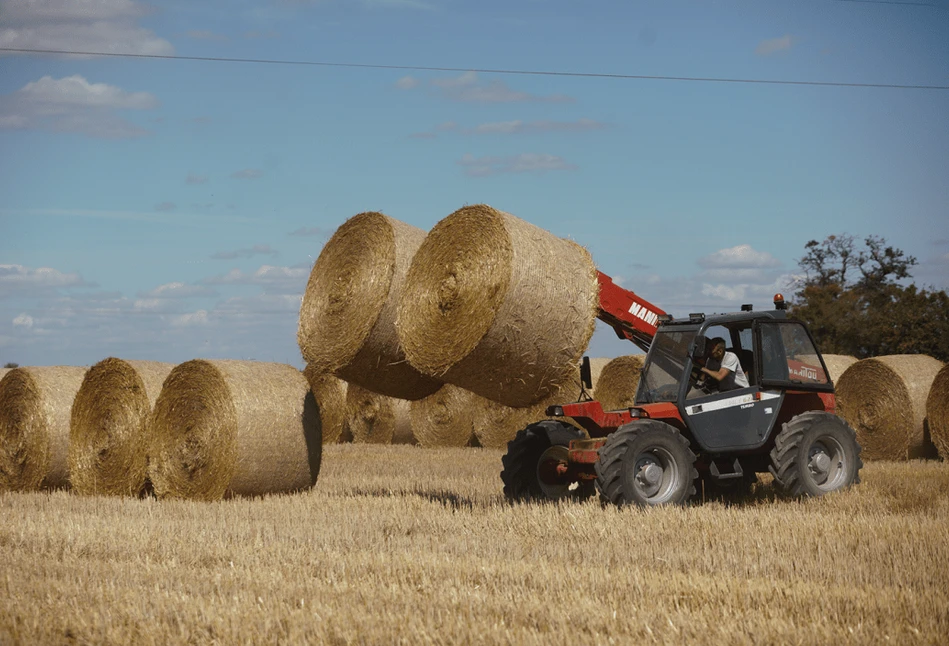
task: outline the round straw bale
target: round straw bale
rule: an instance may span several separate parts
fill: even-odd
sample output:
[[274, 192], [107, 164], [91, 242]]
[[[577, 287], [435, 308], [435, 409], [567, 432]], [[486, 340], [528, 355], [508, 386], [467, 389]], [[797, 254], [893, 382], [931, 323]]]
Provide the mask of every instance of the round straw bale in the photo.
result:
[[503, 405], [494, 400], [474, 395], [472, 399], [472, 421], [473, 431], [478, 442], [482, 447], [491, 448], [505, 448], [510, 440], [514, 438], [518, 431], [535, 422], [546, 419], [545, 410], [545, 405], [536, 405], [529, 407], [515, 408]]
[[347, 382], [329, 374], [319, 372], [314, 366], [308, 364], [304, 372], [317, 405], [321, 424], [323, 445], [340, 442], [345, 432], [347, 412], [346, 407], [346, 400]]
[[513, 216], [482, 204], [460, 209], [439, 222], [427, 236], [412, 261], [399, 304], [397, 327], [408, 361], [424, 373], [511, 407], [526, 407], [541, 401], [575, 376], [578, 362], [592, 335], [598, 310], [598, 284], [593, 260], [585, 249]]
[[594, 396], [601, 404], [604, 410], [617, 410], [627, 408], [634, 405], [636, 392], [640, 378], [640, 371], [644, 363], [645, 355], [639, 354], [622, 356], [614, 358], [603, 368], [594, 392]]
[[600, 357], [590, 357], [592, 390], [595, 392], [604, 368], [612, 359]]
[[84, 494], [138, 495], [145, 486], [147, 472], [147, 423], [163, 382], [173, 368], [173, 364], [148, 361], [128, 361], [111, 357], [94, 365], [87, 371], [72, 405], [70, 427], [68, 459], [70, 483], [74, 491]]
[[937, 374], [932, 383], [926, 402], [926, 409], [927, 421], [933, 442], [937, 448], [940, 456], [945, 460], [949, 460], [949, 364], [946, 364]]
[[4, 375], [10, 371], [10, 369], [4, 368], [0, 368], [0, 379], [2, 379]]
[[312, 269], [301, 306], [298, 334], [298, 343], [305, 360], [319, 372], [332, 374], [380, 394], [409, 399], [419, 399], [433, 393], [442, 383], [421, 373], [407, 363], [395, 329], [395, 319], [399, 293], [412, 256], [425, 237], [424, 231], [376, 212], [366, 212], [354, 216], [341, 225], [324, 247]]
[[857, 362], [857, 358], [849, 355], [829, 354], [823, 354], [822, 356], [830, 378], [835, 384], [849, 367]]
[[352, 436], [352, 442], [357, 443], [392, 444], [412, 444], [416, 443], [412, 433], [408, 401], [382, 395], [350, 383], [347, 389], [346, 403], [347, 407], [347, 426]]
[[300, 490], [312, 486], [317, 481], [322, 453], [320, 422], [315, 400], [302, 373], [291, 366], [273, 363], [229, 360], [192, 360], [179, 365], [171, 371], [156, 402], [149, 424], [153, 450], [148, 469], [156, 494], [160, 497], [214, 500], [233, 495], [256, 495]]
[[462, 388], [447, 384], [433, 394], [421, 400], [410, 402], [410, 417], [412, 430], [419, 444], [424, 447], [462, 447], [468, 445], [473, 435], [473, 402], [474, 394]]
[[68, 453], [70, 418], [70, 409], [88, 368], [82, 367], [57, 366], [53, 367], [22, 367], [11, 370], [0, 379], [0, 491], [25, 491], [43, 488], [57, 488], [68, 486]]
[[908, 458], [923, 457], [933, 449], [926, 440], [924, 423], [926, 400], [931, 385], [943, 362], [924, 355], [890, 355], [865, 359], [855, 363], [847, 369], [836, 384], [837, 411], [856, 431], [858, 440], [863, 448], [863, 458], [870, 459], [904, 460]]

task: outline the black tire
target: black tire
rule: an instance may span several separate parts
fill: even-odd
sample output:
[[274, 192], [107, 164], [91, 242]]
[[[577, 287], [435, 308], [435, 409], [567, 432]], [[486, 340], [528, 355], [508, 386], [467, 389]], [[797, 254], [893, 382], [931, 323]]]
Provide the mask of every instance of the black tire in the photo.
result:
[[819, 496], [844, 489], [860, 482], [859, 472], [863, 465], [860, 455], [861, 449], [854, 430], [840, 417], [823, 411], [810, 411], [799, 415], [786, 422], [777, 436], [771, 454], [770, 470], [775, 480], [775, 486], [788, 497]]
[[552, 420], [545, 420], [530, 425], [519, 431], [514, 439], [509, 442], [507, 452], [502, 458], [502, 478], [504, 495], [510, 500], [554, 500], [566, 498], [582, 499], [594, 495], [593, 481], [565, 479], [544, 466], [565, 459], [570, 440], [586, 438], [581, 430], [563, 422]]
[[638, 420], [621, 427], [607, 438], [607, 442], [600, 450], [599, 459], [595, 466], [597, 476], [596, 485], [603, 499], [617, 505], [635, 504], [643, 507], [662, 504], [685, 505], [695, 494], [695, 482], [698, 474], [694, 464], [696, 457], [690, 448], [688, 440], [673, 426], [654, 420]]

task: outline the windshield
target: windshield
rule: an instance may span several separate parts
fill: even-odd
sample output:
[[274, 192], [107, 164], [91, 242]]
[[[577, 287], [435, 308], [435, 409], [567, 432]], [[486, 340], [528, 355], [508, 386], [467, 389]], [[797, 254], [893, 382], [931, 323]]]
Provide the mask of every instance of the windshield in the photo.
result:
[[688, 358], [689, 350], [697, 330], [671, 330], [658, 332], [650, 348], [637, 393], [636, 403], [677, 402], [679, 386]]

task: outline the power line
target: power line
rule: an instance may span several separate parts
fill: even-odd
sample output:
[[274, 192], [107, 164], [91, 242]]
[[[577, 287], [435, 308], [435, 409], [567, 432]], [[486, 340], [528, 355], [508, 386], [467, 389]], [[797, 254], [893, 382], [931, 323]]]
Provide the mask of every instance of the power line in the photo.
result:
[[876, 4], [894, 5], [915, 6], [924, 6], [937, 8], [939, 6], [933, 3], [921, 2], [911, 2], [891, 0], [832, 0], [838, 2], [849, 2], [853, 3]]
[[834, 87], [899, 89], [910, 90], [949, 90], [949, 86], [805, 81], [709, 77], [697, 77], [554, 71], [482, 68], [472, 68], [348, 63], [317, 61], [170, 55], [80, 51], [43, 49], [10, 48], [0, 47], [1, 52], [93, 56], [192, 61], [286, 65], [414, 71], [426, 71], [541, 76], [673, 81], [723, 83]]

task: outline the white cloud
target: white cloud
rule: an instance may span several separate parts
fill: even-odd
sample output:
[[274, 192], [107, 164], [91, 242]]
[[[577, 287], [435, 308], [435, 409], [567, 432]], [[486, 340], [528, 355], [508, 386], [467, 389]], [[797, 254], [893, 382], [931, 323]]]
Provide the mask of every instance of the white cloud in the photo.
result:
[[406, 76], [397, 80], [395, 84], [396, 88], [404, 90], [410, 90], [415, 88], [420, 85], [420, 81], [412, 76]]
[[237, 171], [231, 174], [231, 177], [237, 179], [255, 179], [259, 178], [263, 176], [263, 171], [258, 169], [249, 168]]
[[248, 248], [229, 251], [218, 252], [209, 257], [213, 259], [226, 259], [249, 258], [258, 255], [266, 255], [273, 256], [278, 255], [278, 252], [265, 243]]
[[158, 37], [150, 30], [138, 26], [137, 21], [150, 12], [144, 4], [130, 0], [6, 0], [0, 13], [3, 23], [0, 33], [0, 47], [14, 48], [125, 53], [159, 55], [172, 55], [176, 51], [168, 41]]
[[475, 134], [529, 134], [549, 132], [577, 132], [604, 129], [608, 125], [591, 119], [582, 118], [575, 121], [540, 121], [526, 122], [519, 120], [500, 122], [493, 122], [480, 124], [468, 132]]
[[468, 176], [479, 177], [509, 173], [542, 172], [554, 170], [573, 170], [577, 168], [560, 157], [548, 154], [524, 153], [519, 155], [500, 157], [496, 156], [476, 157], [470, 154], [465, 154], [457, 163], [463, 167]]
[[209, 324], [208, 312], [202, 309], [191, 313], [188, 313], [172, 317], [169, 324], [173, 327], [181, 327], [204, 326]]
[[139, 292], [138, 297], [145, 299], [171, 299], [213, 296], [217, 293], [208, 287], [197, 285], [190, 285], [179, 282], [171, 282], [159, 286], [151, 290]]
[[699, 266], [709, 269], [750, 269], [771, 268], [780, 266], [781, 262], [767, 252], [761, 252], [754, 250], [748, 243], [720, 250], [698, 260]]
[[213, 277], [200, 281], [207, 285], [257, 285], [263, 287], [266, 294], [302, 294], [305, 289], [311, 269], [307, 266], [282, 267], [278, 266], [263, 265], [256, 271], [252, 273], [245, 273], [237, 269], [233, 269], [226, 274]]
[[91, 83], [81, 76], [74, 75], [58, 79], [47, 76], [29, 83], [11, 94], [0, 97], [0, 128], [26, 128], [79, 133], [101, 138], [128, 138], [145, 135], [148, 131], [124, 119], [117, 112], [121, 110], [145, 110], [157, 108], [159, 104], [155, 96], [146, 92], [127, 92], [118, 87], [102, 83]]
[[12, 323], [14, 327], [32, 328], [34, 321], [32, 317], [26, 314], [21, 314], [13, 319]]
[[431, 83], [437, 90], [441, 96], [450, 100], [461, 102], [489, 103], [528, 102], [550, 102], [557, 103], [572, 102], [573, 98], [563, 95], [540, 96], [514, 90], [501, 80], [482, 82], [476, 72], [465, 72], [459, 76], [453, 77], [433, 79]]
[[21, 265], [3, 264], [0, 268], [0, 298], [22, 292], [35, 292], [66, 287], [74, 287], [89, 286], [78, 273], [64, 273], [52, 268], [44, 267], [33, 269]]
[[755, 53], [760, 56], [768, 56], [783, 51], [791, 49], [794, 43], [794, 39], [791, 35], [787, 35], [777, 38], [764, 40], [760, 42], [756, 48]]

